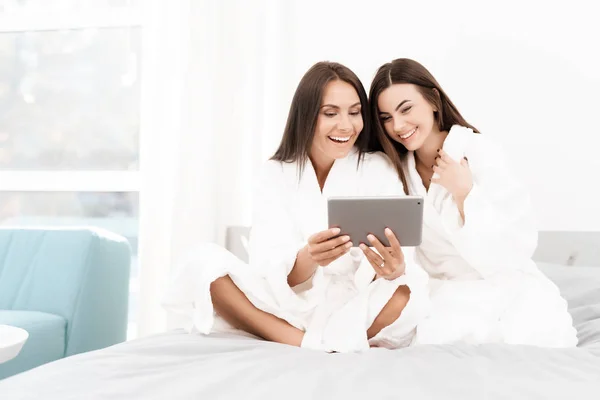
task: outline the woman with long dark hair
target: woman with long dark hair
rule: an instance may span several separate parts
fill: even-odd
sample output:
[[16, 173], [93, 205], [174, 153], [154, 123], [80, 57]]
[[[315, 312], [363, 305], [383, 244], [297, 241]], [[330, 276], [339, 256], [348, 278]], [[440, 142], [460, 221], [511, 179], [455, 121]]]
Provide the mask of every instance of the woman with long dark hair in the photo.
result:
[[[477, 343], [498, 342], [556, 347], [576, 346], [577, 336], [567, 306], [558, 289], [537, 267], [531, 257], [537, 245], [537, 234], [527, 191], [511, 170], [498, 145], [487, 135], [481, 133], [466, 121], [436, 80], [424, 66], [411, 59], [397, 59], [378, 68], [370, 89], [370, 104], [377, 149], [383, 150], [392, 161], [407, 194], [421, 195], [425, 197], [423, 242], [416, 250], [417, 261], [430, 275], [432, 311], [428, 318], [420, 323], [417, 332], [416, 343], [443, 343], [458, 341]], [[381, 258], [366, 247], [364, 252], [377, 263]]]
[[412, 249], [402, 249], [392, 231], [386, 233], [394, 248], [386, 249], [374, 238], [371, 244], [379, 248], [387, 259], [374, 266], [358, 248], [353, 248], [349, 237], [327, 227], [327, 198], [334, 196], [358, 196], [403, 195], [404, 189], [388, 159], [380, 152], [367, 152], [371, 131], [366, 92], [356, 75], [346, 67], [333, 62], [319, 62], [302, 77], [294, 96], [280, 146], [264, 167], [255, 193], [250, 241], [250, 263], [246, 265], [219, 247], [207, 245], [200, 250], [200, 256], [184, 264], [166, 304], [171, 309], [187, 314], [197, 331], [207, 334], [216, 330], [214, 311], [219, 322], [271, 341], [329, 351], [355, 351], [367, 349], [371, 346], [402, 347], [412, 343], [415, 327], [427, 310], [427, 274], [414, 263]]

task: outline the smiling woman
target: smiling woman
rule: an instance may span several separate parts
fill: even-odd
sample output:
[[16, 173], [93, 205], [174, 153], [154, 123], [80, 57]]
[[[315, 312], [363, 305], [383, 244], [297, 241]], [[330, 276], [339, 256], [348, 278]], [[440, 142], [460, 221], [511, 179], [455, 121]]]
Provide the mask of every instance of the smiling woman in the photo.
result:
[[558, 289], [537, 267], [532, 257], [538, 241], [538, 234], [526, 185], [519, 180], [520, 171], [514, 171], [506, 160], [501, 147], [486, 134], [479, 134], [473, 126], [468, 124], [432, 75], [421, 63], [401, 57], [380, 67], [371, 86], [370, 98], [377, 135], [389, 157], [393, 160], [400, 177], [409, 183], [406, 188], [410, 193], [424, 197], [424, 222], [422, 243], [415, 249], [418, 262], [430, 276], [432, 310], [426, 321], [419, 325], [417, 343], [437, 344], [461, 341], [478, 344], [495, 342], [550, 347], [571, 347], [577, 344], [577, 336], [567, 306]]
[[[359, 150], [359, 159], [369, 140], [367, 135], [360, 136], [361, 131], [370, 132], [370, 121], [367, 115], [367, 107], [361, 106], [367, 104], [367, 97], [362, 84], [356, 76], [341, 65], [334, 63], [318, 63], [308, 70], [299, 84], [291, 105], [289, 116], [280, 145], [271, 160], [285, 162], [293, 162], [298, 161], [302, 170], [308, 158], [314, 164], [320, 183], [327, 176], [328, 168], [320, 168], [329, 164], [329, 169], [335, 159], [344, 157], [355, 144]], [[318, 104], [310, 101], [315, 99], [322, 99]]]
[[327, 229], [327, 199], [333, 197], [402, 196], [403, 188], [390, 161], [382, 153], [366, 153], [370, 137], [366, 92], [354, 73], [340, 63], [320, 62], [309, 69], [300, 82], [293, 98], [281, 144], [273, 157], [264, 164], [255, 189], [249, 249], [249, 267], [222, 248], [212, 245], [205, 245], [181, 265], [164, 303], [167, 308], [188, 318], [187, 324], [206, 334], [233, 327], [271, 341], [320, 350], [344, 352], [365, 350], [372, 346], [395, 348], [410, 345], [416, 325], [427, 311], [426, 274], [413, 261], [412, 248], [397, 249], [397, 256], [375, 265], [365, 258], [358, 247], [354, 247], [349, 235], [341, 235], [338, 228]]
[[359, 134], [362, 130], [364, 125], [361, 113], [361, 103], [356, 89], [350, 84], [341, 80], [335, 80], [328, 83], [324, 91], [322, 103], [318, 117], [310, 152], [309, 157], [316, 170], [321, 188], [334, 160], [345, 156], [355, 143]]

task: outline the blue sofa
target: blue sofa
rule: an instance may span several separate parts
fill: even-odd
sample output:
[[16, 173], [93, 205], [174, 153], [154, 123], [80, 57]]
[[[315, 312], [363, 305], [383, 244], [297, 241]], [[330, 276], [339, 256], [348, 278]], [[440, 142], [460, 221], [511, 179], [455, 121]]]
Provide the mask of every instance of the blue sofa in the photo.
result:
[[131, 249], [129, 243], [122, 237], [110, 232], [93, 228], [45, 228], [0, 228], [0, 323], [21, 327], [29, 332], [29, 337], [20, 353], [16, 358], [0, 365], [0, 379], [67, 356], [106, 347], [126, 340]]

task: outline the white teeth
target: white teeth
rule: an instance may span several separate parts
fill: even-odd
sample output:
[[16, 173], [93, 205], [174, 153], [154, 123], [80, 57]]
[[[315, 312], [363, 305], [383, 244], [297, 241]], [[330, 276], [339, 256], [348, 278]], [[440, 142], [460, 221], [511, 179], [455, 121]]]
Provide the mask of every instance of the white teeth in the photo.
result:
[[406, 139], [413, 135], [415, 132], [417, 128], [414, 128], [414, 129], [407, 133], [407, 134], [399, 136], [402, 138], [400, 139]]
[[338, 142], [346, 142], [350, 140], [350, 137], [336, 137], [330, 136], [331, 139]]

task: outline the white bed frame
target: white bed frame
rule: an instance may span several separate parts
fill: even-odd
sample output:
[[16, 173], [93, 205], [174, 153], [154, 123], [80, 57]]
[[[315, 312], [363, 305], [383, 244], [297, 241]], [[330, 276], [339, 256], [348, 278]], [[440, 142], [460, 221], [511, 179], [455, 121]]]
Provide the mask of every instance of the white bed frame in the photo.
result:
[[[600, 266], [600, 232], [550, 231], [543, 231], [539, 233], [538, 246], [533, 258], [537, 261], [563, 265], [568, 266]], [[232, 226], [227, 229], [226, 242], [226, 248], [241, 259], [246, 262], [248, 261], [247, 245], [250, 228], [243, 226]]]

